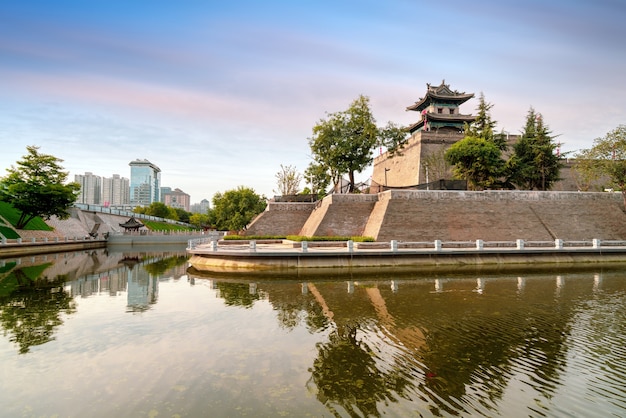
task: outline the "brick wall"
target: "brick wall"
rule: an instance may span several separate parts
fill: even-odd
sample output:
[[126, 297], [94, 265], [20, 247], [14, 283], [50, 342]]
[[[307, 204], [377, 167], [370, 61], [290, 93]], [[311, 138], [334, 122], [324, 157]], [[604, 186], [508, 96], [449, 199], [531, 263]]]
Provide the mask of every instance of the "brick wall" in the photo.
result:
[[567, 240], [589, 240], [595, 238], [607, 240], [626, 239], [626, 220], [621, 193], [551, 192], [525, 191], [435, 191], [391, 190], [375, 195], [332, 195], [317, 203], [317, 208], [309, 212], [301, 211], [297, 220], [291, 216], [294, 211], [279, 209], [281, 204], [272, 205], [257, 221], [265, 217], [263, 233], [254, 232], [255, 235], [281, 235], [285, 224], [290, 226], [290, 234], [310, 236], [334, 235], [351, 236], [361, 235], [374, 237], [378, 241], [432, 241], [436, 239], [447, 241], [471, 241], [479, 239], [487, 241], [512, 241], [518, 239], [542, 241], [550, 241], [556, 238]]

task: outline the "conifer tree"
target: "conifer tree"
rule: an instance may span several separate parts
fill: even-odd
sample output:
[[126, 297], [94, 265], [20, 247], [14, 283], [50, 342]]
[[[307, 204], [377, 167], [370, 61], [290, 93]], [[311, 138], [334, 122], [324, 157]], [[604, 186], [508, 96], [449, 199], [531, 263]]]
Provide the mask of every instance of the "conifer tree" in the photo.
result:
[[509, 175], [509, 180], [520, 188], [528, 190], [549, 190], [558, 179], [562, 164], [556, 152], [557, 145], [548, 127], [544, 122], [542, 115], [538, 113], [531, 107], [527, 115], [525, 128], [520, 138], [513, 147], [514, 152], [507, 164]]

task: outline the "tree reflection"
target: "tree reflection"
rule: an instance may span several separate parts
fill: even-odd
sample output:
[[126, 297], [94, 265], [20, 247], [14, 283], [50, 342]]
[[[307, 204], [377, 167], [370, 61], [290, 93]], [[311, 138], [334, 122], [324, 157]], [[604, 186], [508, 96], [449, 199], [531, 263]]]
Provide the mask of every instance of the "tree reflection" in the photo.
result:
[[64, 323], [60, 315], [74, 313], [76, 309], [75, 301], [65, 290], [62, 285], [62, 281], [56, 280], [52, 282], [38, 279], [42, 273], [50, 264], [42, 265], [13, 270], [8, 276], [4, 278], [3, 283], [14, 285], [5, 287], [4, 291], [0, 296], [0, 322], [5, 336], [10, 335], [9, 340], [18, 345], [20, 354], [28, 353], [31, 346], [40, 345], [52, 340], [55, 330]]
[[252, 284], [244, 283], [221, 282], [217, 282], [216, 286], [219, 292], [218, 296], [224, 299], [224, 303], [228, 306], [239, 306], [247, 308], [251, 308], [256, 300], [262, 299], [259, 293], [252, 288]]
[[336, 331], [330, 335], [327, 343], [318, 344], [318, 356], [309, 370], [311, 374], [311, 381], [317, 388], [317, 399], [323, 404], [336, 416], [342, 416], [341, 412], [337, 410], [337, 406], [341, 407], [351, 416], [381, 416], [377, 406], [379, 402], [387, 403], [398, 399], [394, 396], [402, 396], [410, 382], [404, 373], [395, 367], [388, 371], [383, 371], [378, 368], [375, 359], [375, 355], [366, 342], [357, 338], [359, 329], [355, 327], [343, 327], [343, 331]]
[[187, 256], [184, 254], [178, 255], [160, 259], [154, 262], [144, 265], [143, 268], [150, 274], [156, 276], [161, 276], [167, 271], [172, 268], [177, 267], [186, 263], [187, 261]]

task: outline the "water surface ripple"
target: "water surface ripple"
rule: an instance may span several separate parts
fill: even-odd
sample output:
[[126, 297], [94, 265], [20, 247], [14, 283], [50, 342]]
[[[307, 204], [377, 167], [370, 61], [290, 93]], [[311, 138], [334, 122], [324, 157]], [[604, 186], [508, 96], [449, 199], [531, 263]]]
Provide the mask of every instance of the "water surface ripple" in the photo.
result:
[[372, 417], [386, 416], [585, 417], [626, 416], [626, 271], [619, 270], [455, 276], [401, 275], [383, 272], [376, 276], [340, 275], [324, 278], [293, 277], [276, 279], [201, 275], [188, 268], [184, 251], [81, 251], [0, 263], [0, 417], [50, 416], [91, 417], [303, 416]]

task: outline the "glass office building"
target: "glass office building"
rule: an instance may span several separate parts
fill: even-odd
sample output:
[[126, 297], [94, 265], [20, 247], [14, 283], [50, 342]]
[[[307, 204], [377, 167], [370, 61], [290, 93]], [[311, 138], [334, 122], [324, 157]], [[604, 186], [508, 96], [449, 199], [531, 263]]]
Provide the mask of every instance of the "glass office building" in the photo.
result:
[[130, 189], [130, 195], [131, 205], [136, 206], [148, 206], [153, 202], [159, 202], [160, 198], [160, 176], [161, 170], [156, 165], [145, 159], [141, 160], [138, 159], [129, 163], [131, 168]]

